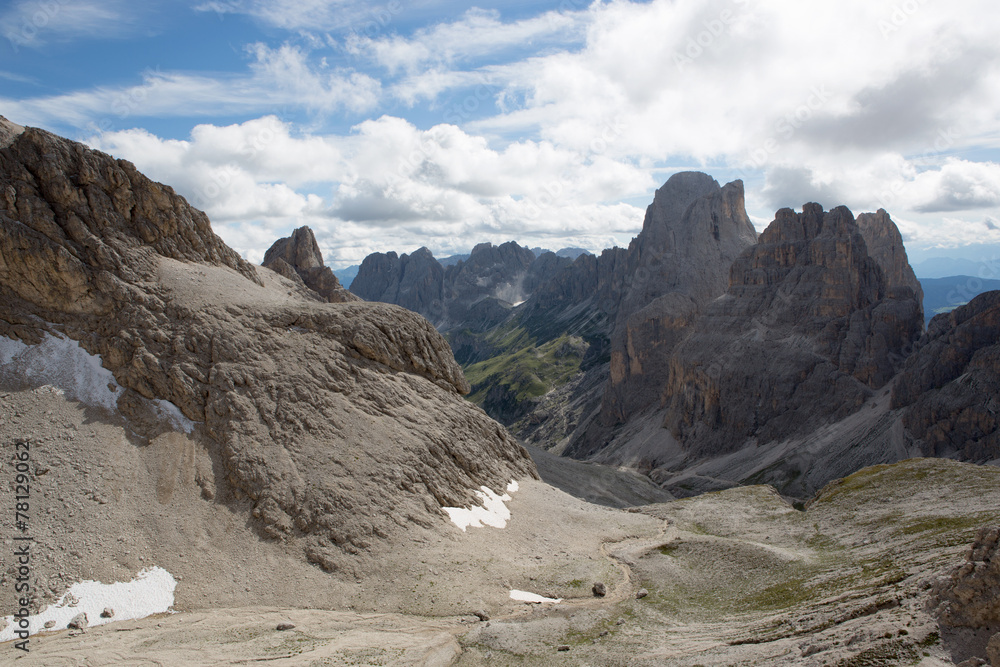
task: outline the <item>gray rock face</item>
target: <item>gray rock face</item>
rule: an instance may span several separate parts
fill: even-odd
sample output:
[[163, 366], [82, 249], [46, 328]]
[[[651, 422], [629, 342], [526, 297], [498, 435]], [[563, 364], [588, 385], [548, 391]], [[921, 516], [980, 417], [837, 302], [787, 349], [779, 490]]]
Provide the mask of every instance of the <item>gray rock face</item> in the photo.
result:
[[[444, 268], [426, 248], [399, 256], [394, 252], [372, 254], [365, 259], [350, 290], [366, 300], [397, 304], [424, 315], [442, 331], [466, 328], [481, 331], [497, 324], [509, 315], [510, 304], [523, 300], [524, 282], [536, 258], [531, 251], [511, 241], [497, 247], [487, 243], [477, 245], [468, 258]], [[543, 272], [551, 260], [546, 260], [539, 268]]]
[[966, 556], [966, 562], [952, 571], [949, 577], [938, 582], [932, 590], [932, 601], [942, 624], [951, 627], [961, 627], [1000, 632], [1000, 527], [988, 526], [981, 529]]
[[723, 187], [705, 173], [683, 172], [673, 176], [656, 193], [653, 203], [648, 207], [642, 231], [630, 244], [624, 270], [628, 286], [617, 309], [617, 321], [612, 338], [610, 380], [602, 406], [602, 421], [607, 424], [620, 423], [642, 408], [656, 403], [668, 372], [667, 359], [705, 303], [721, 295], [728, 288], [729, 268], [738, 255], [756, 242], [756, 233], [746, 213], [742, 181], [736, 181]]
[[197, 425], [195, 433], [218, 461], [213, 499], [245, 513], [263, 537], [285, 541], [325, 569], [351, 569], [352, 558], [372, 553], [385, 538], [403, 536], [412, 527], [448, 521], [440, 507], [475, 504], [474, 490], [484, 485], [500, 491], [513, 478], [536, 475], [528, 454], [504, 430], [459, 395], [470, 389], [445, 340], [423, 317], [395, 306], [357, 302], [331, 304], [290, 296], [288, 282], [274, 274], [262, 277], [212, 233], [208, 219], [168, 188], [145, 179], [130, 164], [30, 127], [0, 150], [0, 334], [34, 344], [47, 332], [68, 336], [101, 361], [125, 390], [118, 402], [119, 412], [130, 417], [136, 396], [170, 401]]
[[298, 280], [321, 296], [325, 301], [335, 303], [357, 300], [354, 295], [342, 288], [337, 278], [329, 267], [324, 265], [321, 253], [313, 233], [309, 227], [302, 227], [295, 230], [291, 236], [277, 240], [266, 253], [262, 265], [294, 281]]
[[890, 291], [905, 297], [905, 290], [910, 289], [918, 302], [922, 303], [923, 293], [920, 283], [909, 263], [900, 232], [885, 209], [880, 209], [875, 213], [862, 213], [857, 216], [856, 223], [864, 238], [870, 255], [878, 262], [886, 276], [887, 284]]
[[732, 265], [730, 289], [699, 317], [690, 336], [677, 348], [670, 361], [670, 375], [662, 401], [669, 408], [665, 424], [684, 447], [696, 456], [720, 455], [743, 447], [749, 441], [765, 443], [814, 430], [820, 423], [849, 416], [894, 376], [922, 323], [922, 312], [911, 290], [892, 291], [878, 262], [872, 258], [851, 212], [842, 206], [825, 213], [818, 204], [807, 204], [801, 214], [782, 208], [754, 247], [743, 253]]
[[968, 304], [934, 318], [893, 386], [892, 403], [894, 408], [906, 408], [904, 424], [925, 456], [956, 456], [964, 460], [983, 462], [1000, 459], [1000, 399], [1000, 292], [994, 291], [979, 295]]

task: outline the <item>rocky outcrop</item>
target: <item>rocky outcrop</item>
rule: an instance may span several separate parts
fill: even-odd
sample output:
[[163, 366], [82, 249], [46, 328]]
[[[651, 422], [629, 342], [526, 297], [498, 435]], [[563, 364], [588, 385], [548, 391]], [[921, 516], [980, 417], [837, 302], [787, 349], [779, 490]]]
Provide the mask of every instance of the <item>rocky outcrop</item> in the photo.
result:
[[127, 163], [34, 128], [19, 132], [0, 118], [8, 139], [0, 151], [0, 334], [32, 344], [49, 332], [70, 337], [101, 360], [123, 390], [117, 408], [128, 417], [137, 397], [169, 401], [197, 425], [195, 433], [218, 459], [216, 502], [231, 503], [266, 537], [286, 541], [326, 569], [350, 568], [353, 555], [374, 552], [385, 537], [405, 533], [410, 527], [447, 521], [441, 506], [466, 506], [477, 500], [472, 492], [484, 485], [499, 491], [513, 478], [536, 475], [529, 457], [504, 429], [460, 397], [469, 387], [446, 342], [424, 318], [399, 307], [361, 302], [333, 304], [298, 298], [279, 275], [257, 271], [213, 234], [207, 218], [167, 187], [148, 180]]
[[265, 254], [262, 266], [269, 268], [289, 279], [301, 281], [304, 285], [318, 294], [327, 302], [338, 303], [357, 300], [355, 296], [343, 288], [330, 268], [324, 265], [320, 249], [313, 233], [309, 227], [302, 227], [295, 230], [291, 237], [282, 238], [275, 242]]
[[980, 529], [966, 557], [966, 562], [935, 583], [931, 591], [929, 607], [938, 620], [945, 646], [949, 647], [956, 662], [960, 664], [986, 664], [982, 658], [988, 659], [990, 665], [1000, 665], [1000, 526], [987, 526]]
[[[882, 208], [875, 213], [862, 213], [857, 216], [856, 222], [866, 243], [870, 256], [878, 262], [886, 276], [887, 286], [892, 297], [907, 304], [914, 300], [923, 311], [923, 290], [909, 262], [900, 232], [888, 213]], [[922, 332], [922, 326], [913, 332], [912, 337], [917, 339]]]
[[812, 431], [820, 424], [850, 415], [894, 376], [921, 325], [922, 314], [912, 290], [892, 290], [879, 262], [872, 258], [850, 211], [842, 206], [825, 213], [818, 204], [807, 204], [801, 213], [782, 208], [754, 247], [743, 253], [732, 266], [729, 290], [700, 316], [690, 336], [676, 350], [670, 361], [670, 375], [662, 401], [668, 409], [665, 425], [693, 456], [716, 456], [744, 447], [749, 441], [761, 444]]
[[[536, 256], [531, 251], [512, 242], [497, 246], [487, 243], [477, 245], [468, 258], [445, 267], [438, 262], [427, 248], [421, 248], [412, 254], [374, 253], [365, 258], [350, 290], [365, 300], [397, 304], [424, 315], [443, 332], [466, 329], [481, 332], [503, 321], [510, 313], [511, 305], [523, 301], [524, 282]], [[551, 262], [546, 260], [538, 269], [544, 272]]]
[[396, 304], [425, 316], [435, 324], [440, 323], [445, 313], [443, 303], [444, 269], [425, 246], [412, 253], [399, 256], [394, 252], [374, 253], [365, 258], [351, 286], [351, 291], [365, 300]]
[[906, 408], [904, 424], [925, 456], [956, 456], [965, 460], [980, 462], [1000, 459], [1000, 399], [1000, 290], [979, 295], [968, 304], [934, 318], [893, 386], [892, 402], [893, 408]]
[[624, 269], [627, 286], [617, 310], [617, 320], [612, 339], [610, 382], [604, 396], [601, 418], [605, 424], [621, 423], [634, 413], [657, 401], [668, 372], [667, 359], [705, 303], [723, 294], [728, 285], [729, 268], [738, 255], [756, 242], [756, 233], [745, 211], [743, 184], [737, 180], [722, 187], [708, 175], [696, 171], [674, 174], [657, 192], [646, 213], [642, 231], [630, 244]]

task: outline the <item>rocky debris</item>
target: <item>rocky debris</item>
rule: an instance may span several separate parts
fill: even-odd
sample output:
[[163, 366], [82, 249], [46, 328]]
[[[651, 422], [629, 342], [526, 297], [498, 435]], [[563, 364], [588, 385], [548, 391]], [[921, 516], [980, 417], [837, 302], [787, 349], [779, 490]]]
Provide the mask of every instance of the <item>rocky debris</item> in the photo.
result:
[[100, 617], [102, 618], [109, 619], [114, 617], [115, 613], [113, 608], [107, 607], [101, 612]]
[[478, 610], [473, 613], [474, 617], [475, 615], [481, 622], [485, 622], [490, 620], [490, 615], [484, 610]]
[[607, 589], [605, 584], [601, 582], [595, 582], [592, 587], [592, 592], [595, 597], [605, 597], [607, 593]]
[[281, 623], [276, 626], [276, 630], [280, 632], [287, 631], [295, 629], [295, 625], [291, 623]]
[[148, 180], [127, 163], [31, 127], [0, 149], [0, 299], [6, 305], [0, 317], [0, 334], [34, 344], [48, 332], [68, 336], [101, 360], [123, 388], [117, 409], [130, 418], [138, 396], [172, 402], [197, 427], [196, 434], [219, 462], [212, 485], [216, 500], [249, 513], [248, 522], [267, 538], [295, 543], [307, 559], [329, 570], [352, 567], [353, 557], [372, 553], [386, 537], [448, 521], [440, 507], [471, 506], [481, 485], [500, 491], [513, 479], [537, 476], [527, 452], [500, 426], [460, 396], [470, 389], [445, 340], [424, 318], [395, 306], [357, 302], [329, 304], [288, 296], [287, 281], [274, 274], [262, 276], [213, 234], [207, 218], [167, 187]]
[[993, 632], [1000, 632], [1000, 527], [985, 527], [980, 529], [966, 557], [966, 562], [957, 568], [946, 578], [936, 583], [932, 590], [931, 602], [942, 624], [946, 626], [989, 630]]
[[53, 628], [56, 624], [56, 620], [50, 620], [45, 622], [43, 626], [45, 629], [49, 629]]
[[557, 649], [558, 652], [566, 652], [570, 651], [571, 647], [568, 645], [563, 644], [558, 646]]
[[987, 655], [990, 661], [991, 667], [1000, 667], [1000, 633], [996, 633], [989, 641], [987, 647]]
[[880, 264], [868, 254], [866, 243], [850, 211], [842, 206], [825, 213], [819, 204], [806, 204], [801, 213], [782, 208], [754, 247], [745, 252], [733, 263], [729, 288], [724, 296], [711, 303], [670, 359], [670, 375], [662, 401], [668, 409], [665, 425], [686, 450], [698, 457], [721, 455], [741, 448], [749, 441], [761, 444], [809, 432], [822, 424], [849, 416], [895, 375], [921, 326], [922, 314], [912, 290], [891, 290]]
[[88, 620], [85, 613], [79, 613], [71, 619], [67, 625], [67, 628], [82, 631], [86, 629], [88, 625]]
[[1000, 374], [1000, 290], [980, 294], [968, 304], [934, 318], [893, 386], [892, 408], [905, 408], [904, 425], [925, 456], [953, 456], [973, 462], [984, 462], [1000, 458]]
[[312, 230], [306, 226], [295, 229], [291, 237], [282, 238], [275, 242], [265, 254], [262, 266], [273, 270], [294, 282], [298, 281], [321, 296], [326, 302], [339, 303], [358, 300], [355, 296], [343, 288], [330, 268], [324, 265], [321, 252]]
[[640, 588], [636, 593], [635, 598], [638, 599], [642, 599], [648, 596], [648, 590], [645, 588]]

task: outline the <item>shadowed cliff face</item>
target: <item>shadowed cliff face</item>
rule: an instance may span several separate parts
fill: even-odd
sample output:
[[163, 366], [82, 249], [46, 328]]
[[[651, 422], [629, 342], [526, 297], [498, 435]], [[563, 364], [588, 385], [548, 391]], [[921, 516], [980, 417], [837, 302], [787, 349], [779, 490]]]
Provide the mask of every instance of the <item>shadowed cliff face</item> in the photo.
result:
[[124, 389], [117, 406], [140, 433], [139, 397], [172, 401], [197, 427], [197, 434], [222, 465], [216, 472], [219, 497], [248, 512], [247, 521], [268, 537], [293, 543], [311, 560], [329, 569], [350, 568], [351, 556], [370, 552], [382, 540], [405, 533], [409, 526], [445, 522], [441, 506], [465, 506], [476, 500], [472, 492], [484, 485], [501, 491], [512, 478], [536, 475], [529, 457], [505, 430], [459, 396], [470, 389], [445, 340], [424, 318], [396, 306], [361, 303], [330, 304], [296, 295], [295, 284], [249, 265], [212, 233], [208, 219], [168, 188], [143, 178], [132, 165], [34, 128], [21, 131], [0, 118], [0, 300], [0, 334], [32, 344], [48, 333], [71, 337], [102, 362]]
[[547, 275], [554, 270], [552, 261], [543, 261], [536, 267], [534, 252], [513, 242], [497, 246], [487, 243], [477, 245], [467, 259], [444, 268], [425, 247], [410, 254], [374, 253], [365, 258], [351, 286], [351, 291], [366, 300], [397, 304], [424, 315], [443, 332], [466, 329], [481, 332], [499, 324], [510, 315], [511, 305], [523, 301], [540, 280], [540, 274]]
[[642, 231], [630, 244], [624, 270], [626, 288], [617, 307], [617, 319], [611, 339], [610, 381], [603, 397], [601, 419], [604, 424], [623, 423], [633, 414], [657, 401], [667, 372], [667, 360], [704, 304], [726, 291], [731, 263], [756, 240], [756, 233], [746, 214], [742, 181], [736, 181], [723, 187], [704, 173], [684, 172], [672, 176], [656, 194], [646, 213]]
[[886, 273], [871, 255], [850, 211], [842, 206], [825, 213], [818, 204], [807, 204], [801, 214], [783, 208], [755, 246], [742, 254], [732, 265], [731, 284], [725, 295], [711, 304], [670, 360], [670, 374], [662, 400], [669, 410], [665, 425], [685, 448], [700, 456], [722, 454], [743, 447], [749, 439], [763, 443], [805, 433], [825, 422], [849, 416], [894, 376], [921, 327], [922, 311], [912, 290], [891, 289]]
[[994, 291], [979, 295], [968, 304], [934, 318], [893, 387], [892, 402], [894, 408], [906, 408], [904, 423], [925, 456], [956, 456], [969, 461], [982, 462], [1000, 459], [1000, 339], [1000, 292]]

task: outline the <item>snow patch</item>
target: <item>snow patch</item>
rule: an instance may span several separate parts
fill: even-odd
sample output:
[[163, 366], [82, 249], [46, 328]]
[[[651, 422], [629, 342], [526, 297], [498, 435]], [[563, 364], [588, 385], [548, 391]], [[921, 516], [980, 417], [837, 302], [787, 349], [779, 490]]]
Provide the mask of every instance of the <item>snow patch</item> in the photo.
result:
[[[101, 356], [88, 354], [76, 341], [46, 333], [39, 345], [27, 345], [20, 341], [0, 336], [0, 375], [18, 377], [27, 383], [37, 386], [48, 385], [62, 391], [65, 395], [86, 405], [117, 414], [117, 401], [123, 390], [110, 371], [103, 367]], [[193, 431], [195, 423], [184, 416], [176, 405], [166, 400], [155, 400], [150, 402], [157, 415], [177, 429], [189, 433]]]
[[442, 510], [448, 514], [452, 522], [464, 532], [470, 527], [477, 527], [490, 526], [498, 528], [504, 528], [511, 515], [505, 503], [511, 500], [510, 494], [519, 490], [516, 480], [507, 485], [507, 492], [503, 496], [498, 495], [486, 486], [482, 486], [480, 490], [474, 492], [482, 501], [482, 506], [475, 506], [467, 508], [442, 507]]
[[[28, 633], [33, 635], [43, 630], [46, 622], [55, 621], [53, 630], [66, 628], [69, 622], [79, 613], [86, 613], [89, 626], [102, 625], [113, 621], [134, 620], [141, 619], [154, 614], [171, 612], [177, 582], [169, 572], [159, 566], [141, 570], [131, 582], [106, 584], [89, 580], [76, 583], [55, 603], [36, 615], [28, 617]], [[0, 633], [0, 643], [16, 639], [15, 630], [23, 630], [11, 615], [4, 618], [4, 628]], [[106, 608], [114, 609], [113, 618], [102, 618], [101, 613]]]
[[538, 604], [544, 603], [559, 604], [563, 599], [550, 598], [529, 592], [517, 590], [511, 590], [509, 595], [512, 600]]

